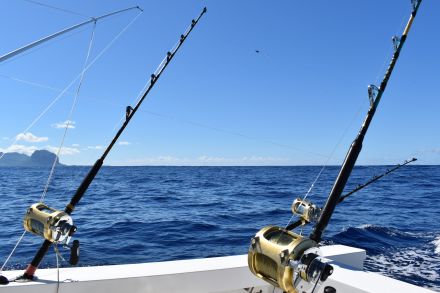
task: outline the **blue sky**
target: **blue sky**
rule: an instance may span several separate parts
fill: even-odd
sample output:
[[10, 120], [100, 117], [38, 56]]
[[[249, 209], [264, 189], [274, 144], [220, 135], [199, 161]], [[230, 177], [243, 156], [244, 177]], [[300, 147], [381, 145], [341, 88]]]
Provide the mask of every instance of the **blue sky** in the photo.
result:
[[[25, 0], [8, 0], [3, 3], [0, 12], [1, 55], [32, 41], [93, 16], [136, 5], [142, 6], [144, 12], [86, 74], [73, 117], [73, 127], [68, 131], [61, 157], [62, 162], [68, 164], [91, 164], [98, 158], [111, 139], [127, 105], [131, 104], [167, 51], [174, 45], [189, 23], [207, 5], [208, 11], [163, 75], [107, 159], [108, 165], [322, 165], [334, 150], [328, 164], [340, 164], [368, 109], [367, 84], [379, 84], [392, 53], [391, 36], [401, 34], [410, 12], [410, 1], [347, 1], [208, 1], [124, 1], [106, 0], [54, 1], [38, 0], [43, 3], [75, 11], [81, 15], [50, 9]], [[440, 164], [439, 112], [440, 42], [437, 31], [440, 26], [440, 2], [424, 0], [402, 54], [365, 141], [358, 164], [395, 164], [415, 155], [422, 164]], [[20, 151], [28, 154], [37, 149], [56, 150], [64, 131], [57, 127], [67, 120], [76, 84], [25, 134], [25, 129], [81, 71], [92, 30], [89, 26], [0, 65], [0, 86], [2, 106], [0, 110], [0, 151]], [[98, 23], [91, 55], [92, 60], [137, 14], [135, 10]], [[17, 136], [19, 140], [11, 146]]]

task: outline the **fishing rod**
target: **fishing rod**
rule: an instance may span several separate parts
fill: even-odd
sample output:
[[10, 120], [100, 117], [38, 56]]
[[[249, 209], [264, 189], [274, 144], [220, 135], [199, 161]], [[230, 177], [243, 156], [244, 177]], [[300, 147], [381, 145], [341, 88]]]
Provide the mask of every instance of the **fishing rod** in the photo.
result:
[[365, 183], [358, 186], [356, 188], [340, 197], [338, 203], [339, 204], [344, 201], [347, 197], [364, 188], [385, 176], [395, 171], [401, 167], [416, 161], [418, 160], [415, 158], [410, 159], [412, 160], [406, 160], [401, 164], [399, 164], [383, 173], [380, 175], [375, 176]]
[[[166, 56], [157, 69], [151, 76], [149, 85], [135, 106], [135, 107], [128, 106], [126, 109], [126, 119], [114, 137], [101, 156], [94, 164], [76, 191], [71, 200], [66, 206], [63, 212], [52, 209], [41, 203], [32, 205], [25, 217], [24, 224], [26, 230], [33, 233], [44, 237], [45, 240], [33, 259], [26, 269], [23, 275], [18, 279], [32, 280], [37, 269], [43, 258], [48, 251], [52, 244], [56, 244], [61, 243], [65, 244], [69, 242], [71, 236], [76, 232], [76, 228], [73, 224], [70, 216], [94, 179], [103, 164], [105, 159], [130, 121], [154, 86], [166, 68], [180, 48], [188, 36], [204, 14], [207, 12], [206, 6], [197, 18], [193, 19], [187, 30], [180, 36], [180, 40], [172, 50], [167, 52]], [[75, 240], [72, 247], [74, 255], [71, 259], [75, 263], [78, 259], [74, 250], [79, 248], [79, 241]]]
[[[394, 50], [391, 60], [379, 87], [372, 85], [368, 86], [368, 94], [370, 105], [366, 116], [356, 137], [350, 146], [340, 170], [322, 210], [317, 206], [304, 199], [295, 199], [292, 205], [292, 212], [300, 217], [299, 221], [285, 227], [270, 225], [260, 229], [252, 239], [248, 253], [248, 265], [251, 272], [256, 276], [287, 293], [310, 292], [320, 291], [319, 288], [333, 272], [333, 266], [323, 257], [318, 245], [321, 241], [323, 233], [328, 224], [336, 206], [341, 201], [341, 196], [362, 148], [362, 144], [369, 127], [392, 73], [413, 22], [416, 16], [422, 0], [411, 0], [412, 8], [411, 14], [401, 37], [392, 37]], [[288, 229], [304, 225], [311, 222], [316, 223], [309, 237], [304, 236]], [[327, 292], [336, 292], [335, 288], [328, 286], [323, 291]]]
[[394, 36], [393, 38], [394, 52], [387, 70], [379, 87], [372, 85], [368, 86], [368, 91], [370, 103], [370, 107], [357, 136], [351, 145], [348, 151], [339, 173], [334, 184], [319, 218], [309, 238], [318, 243], [321, 241], [323, 231], [324, 231], [328, 224], [341, 195], [344, 189], [362, 148], [362, 144], [371, 122], [373, 118], [382, 96], [385, 90], [399, 56], [416, 15], [422, 1], [423, 0], [412, 0], [413, 9], [403, 33], [401, 37]]
[[[300, 216], [300, 219], [286, 226], [285, 230], [292, 230], [302, 225], [304, 225], [310, 222], [303, 217], [304, 213], [299, 210], [309, 209], [308, 215], [310, 216], [306, 217], [310, 220], [316, 220], [321, 212], [321, 209], [313, 206], [310, 202], [300, 199], [296, 199], [292, 205], [292, 212]], [[365, 183], [359, 185], [354, 189], [339, 198], [338, 204], [342, 203], [347, 197], [355, 193], [387, 175], [406, 165], [418, 160], [415, 157], [410, 160], [405, 160], [402, 164], [398, 164], [392, 168], [381, 174], [375, 176], [369, 180]], [[303, 207], [299, 207], [300, 204]]]
[[70, 31], [77, 29], [90, 23], [95, 23], [100, 20], [120, 13], [135, 9], [139, 9], [142, 13], [144, 11], [138, 6], [132, 7], [116, 11], [97, 17], [91, 17], [91, 19], [77, 24], [47, 36], [35, 41], [15, 50], [8, 53], [0, 57], [0, 63], [5, 61], [22, 53], [37, 46], [42, 44], [48, 41], [64, 34]]

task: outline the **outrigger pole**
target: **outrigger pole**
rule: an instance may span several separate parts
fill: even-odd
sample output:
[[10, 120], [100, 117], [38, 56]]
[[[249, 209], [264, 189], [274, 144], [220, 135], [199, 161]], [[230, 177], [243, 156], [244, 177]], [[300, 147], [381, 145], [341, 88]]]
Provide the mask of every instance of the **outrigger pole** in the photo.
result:
[[97, 17], [93, 17], [89, 20], [80, 23], [60, 31], [48, 36], [42, 38], [15, 50], [4, 55], [0, 57], [0, 63], [5, 61], [28, 50], [33, 48], [45, 42], [64, 34], [68, 32], [79, 28], [90, 23], [95, 22], [104, 18], [127, 11], [135, 9], [139, 9], [140, 11], [144, 11], [138, 6], [134, 6], [136, 7], [132, 7], [116, 11]]
[[[203, 15], [207, 12], [207, 8], [205, 7], [197, 18], [192, 20], [191, 24], [184, 34], [181, 35], [179, 43], [170, 51], [169, 51], [164, 59], [160, 64], [157, 70], [151, 76], [149, 85], [140, 99], [137, 103], [134, 108], [128, 106], [126, 110], [126, 119], [100, 158], [95, 163], [76, 191], [69, 204], [65, 208], [64, 212], [70, 215], [87, 190], [93, 180], [102, 166], [106, 157], [132, 118], [163, 72], [186, 39]], [[40, 263], [52, 244], [50, 240], [45, 240], [30, 264], [28, 266], [22, 278], [31, 280]]]
[[362, 143], [375, 113], [381, 98], [385, 90], [390, 77], [392, 73], [413, 22], [422, 0], [412, 0], [413, 9], [408, 22], [401, 37], [393, 37], [394, 52], [392, 58], [385, 75], [381, 83], [379, 88], [373, 85], [368, 86], [368, 91], [370, 102], [370, 107], [363, 123], [357, 136], [351, 145], [348, 151], [343, 164], [326, 202], [322, 212], [309, 238], [319, 243], [321, 240], [322, 234], [328, 224], [348, 180], [362, 147]]

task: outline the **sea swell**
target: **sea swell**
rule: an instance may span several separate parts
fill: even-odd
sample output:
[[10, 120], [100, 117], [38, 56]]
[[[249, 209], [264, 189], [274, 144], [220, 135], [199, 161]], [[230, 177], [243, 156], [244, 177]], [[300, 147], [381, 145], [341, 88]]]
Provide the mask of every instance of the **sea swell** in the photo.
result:
[[[318, 166], [301, 167], [103, 167], [73, 214], [74, 223], [79, 229], [73, 237], [81, 242], [81, 266], [136, 263], [246, 254], [250, 239], [258, 230], [267, 225], [285, 226], [291, 217], [290, 205], [296, 197], [303, 196], [320, 170]], [[365, 263], [365, 269], [440, 291], [440, 224], [438, 220], [440, 181], [440, 166], [408, 166], [353, 195], [338, 206], [324, 234], [325, 243], [338, 243], [366, 249], [368, 256]], [[34, 169], [0, 168], [1, 183], [0, 192], [4, 204], [0, 205], [0, 220], [2, 227], [0, 234], [0, 260], [5, 260], [23, 230], [22, 218], [27, 208], [39, 199], [40, 191], [47, 178], [47, 172]], [[56, 208], [63, 208], [87, 171], [88, 167], [60, 167], [46, 197], [46, 204]], [[8, 269], [24, 268], [42, 243], [39, 237], [27, 234], [6, 267]], [[338, 171], [338, 167], [328, 166], [307, 198], [319, 205], [323, 205]], [[368, 180], [371, 176], [389, 168], [385, 166], [368, 166], [354, 169], [347, 187], [347, 191]], [[55, 256], [52, 250], [45, 258], [40, 267], [55, 267]], [[305, 236], [311, 231], [309, 226], [302, 231]], [[67, 257], [68, 252], [62, 249], [61, 253]]]
[[371, 225], [363, 225], [356, 227], [351, 227], [335, 235], [331, 239], [332, 242], [362, 248], [367, 251], [367, 257], [364, 264], [366, 270], [373, 271], [417, 285], [440, 291], [440, 256], [439, 252], [440, 238], [439, 234], [408, 231], [403, 231], [396, 228]]

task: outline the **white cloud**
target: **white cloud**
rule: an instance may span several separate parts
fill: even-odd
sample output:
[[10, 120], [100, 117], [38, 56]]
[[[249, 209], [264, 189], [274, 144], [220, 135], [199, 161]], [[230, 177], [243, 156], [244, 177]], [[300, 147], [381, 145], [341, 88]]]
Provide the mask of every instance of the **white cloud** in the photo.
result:
[[94, 146], [86, 146], [88, 147], [84, 149], [88, 150], [100, 150], [104, 148], [102, 145], [98, 145]]
[[75, 126], [76, 122], [75, 121], [67, 120], [66, 121], [52, 124], [51, 126], [58, 129], [62, 129], [68, 127], [69, 129], [73, 129], [77, 126]]
[[[31, 154], [37, 150], [45, 149], [55, 154], [58, 152], [58, 147], [51, 146], [49, 145], [43, 148], [39, 148], [35, 146], [27, 146], [19, 144], [15, 144], [5, 149], [0, 148], [0, 152], [5, 153], [17, 153], [24, 154], [30, 156]], [[74, 155], [79, 153], [80, 152], [77, 148], [63, 147], [61, 150], [60, 155]]]
[[124, 164], [135, 165], [151, 165], [182, 166], [251, 166], [284, 165], [292, 165], [292, 160], [287, 158], [266, 157], [258, 156], [247, 156], [239, 158], [229, 158], [209, 156], [200, 156], [196, 158], [180, 158], [168, 155], [167, 156], [163, 156], [142, 158], [124, 161]]
[[15, 152], [28, 155], [29, 157], [35, 150], [39, 149], [35, 146], [28, 146], [16, 144], [14, 144], [5, 149], [0, 148], [0, 152], [6, 153]]
[[[35, 146], [28, 146], [17, 144], [15, 144], [5, 149], [0, 148], [0, 152], [8, 153], [15, 152], [23, 154], [30, 156], [34, 151], [44, 149], [56, 154], [58, 150], [58, 147], [51, 146], [49, 145], [43, 148], [39, 148]], [[78, 148], [63, 147], [60, 152], [60, 155], [74, 155], [79, 153], [80, 152]]]
[[285, 158], [264, 157], [260, 156], [247, 156], [239, 158], [230, 158], [218, 157], [208, 156], [204, 155], [197, 158], [196, 157], [196, 161], [202, 165], [245, 165], [243, 166], [252, 165], [275, 165], [286, 164], [289, 160]]
[[31, 142], [35, 143], [48, 141], [48, 137], [38, 137], [33, 134], [29, 132], [25, 132], [27, 133], [19, 133], [16, 137], [16, 141], [22, 141]]
[[179, 158], [171, 156], [167, 156], [150, 157], [131, 160], [126, 161], [130, 165], [183, 165], [191, 165], [191, 160], [186, 158]]
[[[80, 150], [76, 148], [72, 147], [62, 147], [60, 153], [60, 155], [74, 155], [80, 153]], [[58, 151], [58, 147], [51, 146], [47, 146], [46, 149], [56, 154]]]
[[117, 144], [125, 146], [127, 145], [130, 145], [131, 143], [127, 141], [121, 141]]
[[76, 143], [71, 145], [73, 146], [71, 147], [79, 147], [80, 145]]
[[430, 151], [433, 153], [440, 154], [440, 148], [435, 148]]

